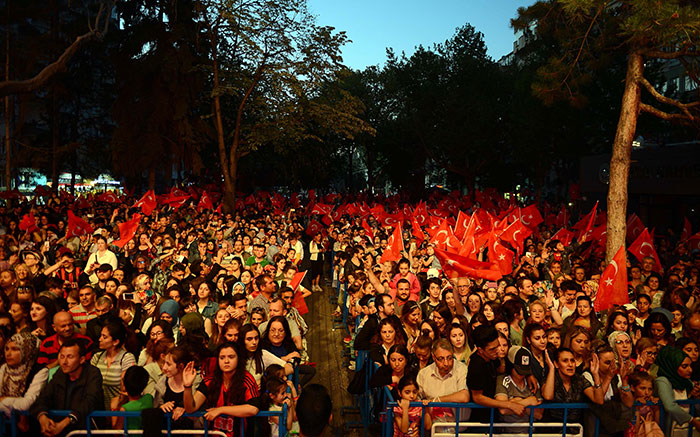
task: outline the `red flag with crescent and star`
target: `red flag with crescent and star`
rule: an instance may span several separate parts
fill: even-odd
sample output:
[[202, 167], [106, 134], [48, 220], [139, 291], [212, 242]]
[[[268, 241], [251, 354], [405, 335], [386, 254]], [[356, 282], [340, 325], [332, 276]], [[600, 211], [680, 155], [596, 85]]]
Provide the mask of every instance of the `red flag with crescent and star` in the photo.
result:
[[393, 234], [388, 238], [387, 246], [382, 255], [380, 259], [380, 263], [384, 263], [386, 261], [399, 261], [402, 257], [402, 252], [404, 249], [402, 232], [400, 223], [398, 223], [394, 229]]
[[610, 263], [605, 269], [601, 275], [599, 285], [594, 304], [594, 308], [596, 312], [604, 311], [610, 308], [614, 305], [623, 305], [629, 303], [625, 246], [622, 245]]
[[92, 234], [94, 231], [92, 227], [86, 221], [81, 218], [76, 216], [71, 210], [68, 210], [68, 219], [66, 235], [67, 238], [78, 237], [85, 234]]
[[662, 266], [656, 251], [653, 245], [653, 241], [647, 229], [645, 228], [636, 240], [630, 245], [628, 250], [641, 262], [647, 255], [655, 259], [655, 269], [658, 273], [662, 271]]
[[157, 204], [155, 195], [153, 190], [150, 190], [145, 193], [143, 197], [133, 205], [133, 208], [140, 207], [143, 215], [147, 216], [151, 215]]
[[120, 239], [113, 242], [114, 245], [122, 249], [126, 243], [133, 238], [138, 228], [141, 217], [141, 214], [135, 213], [131, 220], [125, 222], [118, 225], [119, 229]]

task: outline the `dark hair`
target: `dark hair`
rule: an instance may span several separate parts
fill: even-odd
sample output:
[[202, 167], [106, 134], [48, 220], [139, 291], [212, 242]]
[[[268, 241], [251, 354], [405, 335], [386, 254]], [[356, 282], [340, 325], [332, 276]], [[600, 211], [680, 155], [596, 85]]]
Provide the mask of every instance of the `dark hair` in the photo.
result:
[[397, 385], [397, 391], [400, 393], [407, 386], [412, 385], [419, 389], [419, 387], [416, 378], [413, 374], [405, 374], [399, 381]]
[[557, 362], [561, 353], [562, 353], [566, 352], [571, 354], [574, 355], [573, 351], [570, 349], [566, 347], [561, 347], [553, 351], [553, 355], [551, 358], [553, 362]]
[[103, 329], [106, 328], [113, 340], [119, 340], [119, 346], [123, 348], [128, 333], [127, 329], [121, 321], [110, 321], [105, 325]]
[[328, 424], [332, 410], [332, 400], [327, 390], [324, 386], [317, 384], [310, 384], [305, 387], [300, 396], [296, 406], [296, 410], [300, 428], [302, 434], [309, 437], [321, 435]]
[[223, 405], [239, 405], [245, 402], [245, 391], [244, 381], [246, 374], [246, 360], [242, 359], [238, 345], [231, 342], [225, 342], [217, 347], [215, 354], [215, 358], [217, 362], [213, 372], [211, 381], [208, 386], [212, 388], [208, 393], [207, 402], [207, 407], [216, 407], [221, 393], [219, 388], [224, 386], [224, 376], [218, 364], [218, 357], [224, 349], [231, 348], [233, 349], [238, 359], [236, 368], [226, 391], [224, 393]]
[[410, 315], [412, 313], [417, 309], [421, 310], [420, 309], [420, 307], [418, 303], [414, 301], [410, 300], [403, 305], [403, 306], [401, 310], [401, 319], [402, 323], [406, 323], [406, 321]]
[[577, 292], [581, 291], [581, 289], [580, 285], [573, 280], [563, 280], [559, 287], [561, 293], [564, 293], [569, 290], [574, 290]]
[[667, 317], [663, 313], [657, 312], [652, 312], [647, 318], [644, 322], [644, 326], [642, 332], [643, 337], [654, 338], [651, 334], [651, 325], [655, 323], [660, 323], [664, 328], [665, 331], [664, 338], [668, 339], [670, 344], [674, 344], [671, 325]]
[[643, 381], [647, 381], [653, 383], [654, 377], [648, 373], [644, 371], [638, 370], [634, 370], [629, 376], [628, 380], [630, 386], [635, 387], [639, 385]]
[[87, 351], [86, 346], [83, 341], [82, 341], [78, 338], [72, 337], [67, 339], [66, 339], [61, 346], [59, 350], [68, 347], [78, 346], [79, 350], [79, 356], [82, 357], [86, 355]]
[[[260, 346], [260, 333], [257, 327], [251, 323], [246, 323], [239, 329], [238, 343], [239, 349], [241, 352], [241, 356], [239, 359], [245, 358], [244, 361], [251, 359], [255, 366], [255, 374], [262, 374], [264, 369], [262, 358], [262, 349]], [[245, 345], [245, 337], [250, 332], [256, 332], [259, 338], [258, 349], [254, 352], [248, 351]]]
[[511, 299], [503, 303], [501, 307], [501, 311], [508, 324], [512, 323], [517, 315], [522, 311], [524, 311], [524, 309], [522, 301], [518, 299]]
[[403, 335], [403, 330], [399, 323], [398, 324], [395, 318], [385, 318], [380, 321], [377, 327], [376, 333], [372, 340], [373, 343], [382, 344], [381, 333], [382, 328], [386, 325], [390, 325], [394, 329], [395, 333], [395, 344], [405, 344], [405, 339]]
[[147, 385], [149, 380], [149, 374], [143, 367], [137, 366], [130, 366], [125, 372], [123, 380], [125, 388], [129, 396], [133, 397], [140, 396]]
[[494, 327], [482, 325], [474, 329], [472, 333], [472, 337], [475, 345], [483, 350], [486, 346], [490, 343], [498, 339], [498, 331]]
[[530, 338], [535, 331], [540, 330], [545, 331], [544, 326], [539, 323], [527, 323], [523, 329], [522, 336], [522, 345], [528, 347], [528, 349], [532, 349], [531, 348]]
[[273, 347], [269, 339], [269, 334], [273, 323], [278, 322], [281, 324], [285, 332], [285, 336], [281, 346], [285, 349], [287, 353], [298, 352], [297, 348], [292, 339], [289, 323], [284, 316], [275, 316], [270, 319], [264, 334], [261, 337], [260, 343], [263, 349], [270, 351]]
[[608, 316], [606, 329], [605, 332], [605, 338], [607, 338], [612, 332], [616, 330], [613, 325], [613, 323], [617, 317], [623, 317], [628, 324], [627, 330], [625, 332], [629, 334], [630, 332], [629, 320], [628, 315], [626, 311], [620, 310], [616, 310]]
[[391, 346], [388, 351], [386, 357], [387, 355], [387, 359], [389, 358], [391, 354], [397, 353], [403, 356], [406, 360], [406, 365], [408, 365], [410, 354], [408, 350], [405, 345], [401, 344], [394, 344], [396, 345]]
[[159, 358], [155, 356], [155, 352], [156, 346], [160, 341], [153, 341], [150, 336], [151, 332], [154, 327], [160, 327], [163, 331], [164, 337], [174, 341], [174, 336], [171, 324], [163, 319], [156, 319], [151, 325], [148, 329], [146, 334], [147, 342], [145, 348], [147, 354], [155, 361]]

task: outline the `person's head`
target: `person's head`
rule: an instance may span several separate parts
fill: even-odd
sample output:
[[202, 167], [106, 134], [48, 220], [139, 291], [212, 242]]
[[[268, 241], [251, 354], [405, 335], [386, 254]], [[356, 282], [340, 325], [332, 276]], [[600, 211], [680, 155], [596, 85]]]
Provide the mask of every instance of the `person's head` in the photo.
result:
[[382, 318], [392, 316], [395, 311], [395, 305], [393, 300], [391, 296], [387, 293], [382, 293], [377, 296], [375, 301], [377, 304], [377, 309], [378, 313]]
[[396, 299], [402, 302], [407, 302], [410, 297], [410, 283], [407, 279], [401, 278], [397, 283]]
[[680, 349], [690, 358], [693, 363], [697, 362], [700, 354], [698, 346], [693, 340], [686, 337], [682, 337], [676, 340], [675, 346]]
[[466, 308], [469, 313], [473, 315], [478, 313], [482, 308], [483, 303], [480, 294], [473, 292], [468, 295], [467, 300], [467, 308]]
[[665, 346], [660, 349], [655, 362], [658, 366], [657, 377], [666, 377], [669, 381], [673, 389], [689, 391], [693, 388], [693, 384], [690, 379], [692, 372], [691, 360], [682, 350], [672, 346]]
[[651, 401], [653, 393], [653, 376], [646, 372], [638, 370], [629, 375], [628, 380], [636, 401], [644, 403]]
[[98, 317], [105, 316], [109, 313], [113, 306], [112, 299], [105, 295], [96, 299], [94, 309], [95, 313]]
[[48, 326], [52, 323], [54, 315], [56, 312], [56, 305], [54, 301], [50, 298], [45, 296], [39, 296], [32, 302], [30, 311], [30, 315], [32, 322], [37, 323], [41, 321], [46, 321]]
[[429, 319], [426, 319], [421, 322], [420, 326], [420, 330], [421, 336], [425, 336], [429, 338], [433, 341], [440, 337], [440, 334], [435, 322]]
[[401, 321], [405, 324], [412, 327], [417, 328], [421, 320], [422, 314], [420, 307], [417, 302], [413, 301], [408, 301], [404, 305], [401, 310]]
[[633, 345], [629, 334], [623, 331], [613, 331], [608, 337], [608, 343], [609, 345], [615, 353], [616, 360], [620, 363], [620, 359], [625, 360], [629, 359], [631, 357]]
[[639, 313], [642, 314], [646, 314], [648, 313], [650, 309], [651, 303], [652, 302], [650, 296], [647, 294], [642, 293], [637, 296], [637, 298], [636, 305]]
[[70, 338], [63, 342], [59, 350], [58, 359], [59, 365], [62, 372], [67, 375], [74, 375], [86, 360], [86, 349], [84, 344], [77, 338]]
[[378, 328], [379, 342], [385, 345], [391, 346], [396, 343], [399, 337], [400, 337], [399, 332], [400, 327], [397, 326], [395, 320], [392, 318], [385, 318], [379, 322]]
[[279, 297], [274, 297], [270, 300], [269, 307], [269, 317], [271, 318], [277, 316], [285, 316], [287, 312], [286, 302]]
[[130, 398], [137, 398], [141, 396], [149, 381], [149, 375], [145, 368], [140, 366], [131, 366], [124, 372], [123, 382], [125, 390]]
[[650, 338], [646, 337], [642, 337], [635, 343], [635, 353], [636, 353], [638, 362], [643, 361], [646, 367], [650, 366], [655, 360], [658, 354], [658, 349], [656, 341]]
[[478, 326], [472, 333], [472, 339], [484, 358], [488, 360], [495, 360], [498, 356], [499, 345], [498, 338], [498, 332], [495, 328], [488, 326]]
[[161, 368], [164, 375], [168, 378], [172, 378], [181, 373], [186, 365], [191, 359], [190, 353], [184, 345], [180, 345], [169, 350], [163, 354], [163, 362]]
[[35, 363], [39, 349], [39, 342], [37, 338], [30, 333], [25, 332], [21, 332], [13, 335], [5, 342], [4, 351], [5, 362], [10, 369], [14, 369], [24, 365], [28, 370]]
[[296, 404], [296, 409], [300, 430], [302, 435], [307, 437], [320, 436], [328, 425], [332, 416], [332, 400], [325, 387], [318, 384], [310, 384], [305, 386]]
[[671, 336], [671, 332], [672, 330], [670, 322], [667, 316], [659, 312], [652, 312], [644, 322], [643, 336], [652, 338], [658, 342], [662, 340], [668, 340]]
[[245, 360], [241, 357], [239, 360], [239, 349], [237, 344], [232, 342], [225, 342], [218, 346], [215, 355], [217, 358], [217, 371], [224, 375], [231, 375], [238, 372], [242, 372], [245, 368]]
[[439, 279], [435, 278], [431, 278], [426, 282], [426, 286], [428, 294], [433, 301], [439, 301], [441, 297], [441, 285]]
[[591, 316], [592, 312], [592, 305], [590, 297], [585, 295], [581, 295], [576, 298], [576, 311], [577, 317], [583, 318], [587, 318]]
[[440, 338], [433, 342], [432, 347], [432, 354], [433, 360], [438, 371], [442, 375], [446, 375], [452, 370], [454, 362], [454, 352], [451, 343], [446, 339]]
[[114, 322], [109, 322], [102, 328], [99, 340], [99, 345], [100, 349], [107, 350], [118, 349], [122, 348], [127, 336], [127, 330], [121, 321], [112, 321]]
[[523, 330], [522, 337], [523, 345], [530, 348], [533, 352], [536, 351], [543, 352], [547, 346], [547, 336], [544, 327], [538, 323], [528, 323]]
[[589, 351], [591, 339], [591, 335], [589, 330], [583, 327], [578, 326], [574, 326], [568, 330], [565, 337], [563, 346], [573, 352], [577, 356], [587, 356]]
[[565, 347], [563, 347], [554, 351], [552, 359], [557, 369], [562, 377], [571, 378], [575, 374], [576, 366], [576, 362], [574, 357], [574, 353], [569, 349]]
[[414, 344], [414, 353], [416, 357], [422, 362], [426, 362], [430, 359], [432, 343], [432, 339], [429, 337], [424, 335], [420, 335], [416, 340]]
[[389, 348], [387, 355], [387, 361], [391, 368], [393, 373], [397, 374], [401, 374], [405, 369], [410, 357], [408, 350], [405, 345], [399, 344], [395, 344]]
[[546, 331], [547, 339], [547, 344], [552, 346], [552, 348], [557, 349], [561, 346], [561, 334], [558, 328], [550, 328]]
[[452, 314], [449, 308], [446, 304], [442, 303], [435, 308], [431, 314], [431, 317], [438, 329], [440, 334], [442, 335], [446, 327], [450, 322], [452, 318]]
[[222, 336], [225, 341], [232, 342], [238, 342], [239, 335], [242, 325], [241, 321], [237, 319], [231, 318], [224, 323], [222, 330]]
[[581, 289], [580, 285], [578, 285], [575, 281], [571, 280], [565, 280], [561, 282], [560, 287], [560, 292], [566, 304], [573, 304], [576, 300], [576, 295]]
[[494, 301], [488, 301], [483, 304], [482, 312], [483, 314], [489, 322], [493, 322], [500, 308], [500, 306]]
[[538, 323], [544, 323], [546, 316], [546, 306], [544, 302], [540, 300], [533, 302], [528, 305], [529, 319], [527, 319], [531, 322]]
[[611, 346], [607, 344], [602, 344], [596, 348], [595, 352], [598, 357], [599, 361], [599, 370], [601, 375], [610, 376], [614, 375], [617, 370], [616, 358], [616, 354]]
[[269, 274], [265, 273], [258, 276], [255, 280], [257, 286], [261, 293], [266, 294], [264, 295], [271, 296], [276, 290], [276, 285], [272, 277]]
[[503, 303], [501, 307], [502, 312], [508, 324], [519, 323], [524, 317], [523, 305], [521, 301], [517, 299], [512, 299]]
[[277, 347], [282, 345], [285, 341], [291, 339], [291, 333], [288, 321], [282, 316], [275, 316], [270, 319], [264, 336], [271, 345]]
[[611, 332], [616, 331], [628, 332], [629, 323], [628, 314], [624, 311], [616, 311], [609, 315], [607, 323], [607, 327], [606, 331], [609, 335]]
[[95, 305], [96, 295], [92, 287], [88, 285], [85, 286], [80, 288], [79, 293], [79, 297], [80, 303], [83, 307], [87, 308], [91, 308]]
[[251, 310], [250, 318], [250, 322], [256, 327], [259, 327], [261, 323], [267, 320], [266, 312], [265, 312], [264, 308], [260, 307], [256, 307]]
[[448, 338], [450, 342], [455, 350], [462, 350], [466, 346], [467, 342], [467, 334], [464, 327], [460, 324], [456, 323], [451, 323], [448, 333]]
[[534, 289], [532, 280], [522, 277], [517, 280], [516, 285], [518, 290], [518, 294], [523, 298], [526, 299], [533, 295], [535, 290]]
[[401, 399], [411, 401], [409, 402], [414, 402], [417, 398], [419, 390], [418, 384], [415, 377], [412, 375], [404, 375], [399, 381], [397, 387], [398, 394]]

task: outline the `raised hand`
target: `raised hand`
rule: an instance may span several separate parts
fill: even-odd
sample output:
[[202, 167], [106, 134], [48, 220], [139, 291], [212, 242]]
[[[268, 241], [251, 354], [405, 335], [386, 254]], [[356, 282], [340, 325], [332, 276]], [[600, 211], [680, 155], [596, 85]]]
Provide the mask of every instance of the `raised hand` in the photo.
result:
[[192, 386], [193, 383], [196, 376], [196, 371], [194, 365], [194, 361], [190, 361], [183, 370], [182, 380], [184, 386]]
[[592, 375], [599, 375], [600, 364], [598, 355], [594, 353], [592, 356], [592, 360], [590, 368]]

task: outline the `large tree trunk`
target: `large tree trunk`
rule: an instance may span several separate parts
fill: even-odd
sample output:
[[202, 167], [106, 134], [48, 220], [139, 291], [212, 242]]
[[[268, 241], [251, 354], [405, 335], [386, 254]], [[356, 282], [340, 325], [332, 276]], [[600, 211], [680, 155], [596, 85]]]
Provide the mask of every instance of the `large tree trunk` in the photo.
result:
[[610, 176], [607, 203], [607, 234], [606, 261], [610, 262], [619, 248], [625, 244], [626, 232], [626, 210], [628, 199], [628, 180], [630, 168], [632, 143], [635, 135], [641, 100], [641, 87], [639, 81], [643, 73], [643, 57], [637, 53], [630, 53], [621, 110], [614, 142], [610, 164]]
[[[11, 150], [11, 145], [10, 126], [11, 122], [10, 109], [10, 96], [6, 94], [5, 99], [5, 183], [7, 191], [11, 189], [12, 171], [11, 159], [12, 155]], [[9, 71], [10, 67], [10, 31], [9, 20], [10, 2], [7, 0], [6, 9], [7, 16], [6, 29], [6, 41], [5, 72], [5, 80], [7, 83], [10, 79]]]

